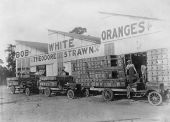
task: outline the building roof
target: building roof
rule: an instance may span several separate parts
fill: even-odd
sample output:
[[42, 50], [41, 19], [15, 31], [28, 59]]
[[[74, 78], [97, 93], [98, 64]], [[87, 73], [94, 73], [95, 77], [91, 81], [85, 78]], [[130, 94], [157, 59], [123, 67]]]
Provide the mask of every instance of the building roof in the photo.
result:
[[83, 35], [79, 34], [71, 33], [59, 31], [49, 29], [48, 31], [53, 33], [49, 33], [49, 35], [56, 34], [56, 33], [59, 34], [70, 37], [82, 40], [88, 41], [98, 44], [102, 43], [101, 42], [101, 41], [99, 37], [89, 36], [90, 35], [86, 36], [88, 35]]
[[34, 42], [26, 41], [16, 40], [17, 43], [25, 45], [31, 47], [36, 48], [36, 49], [44, 52], [48, 52], [48, 43]]

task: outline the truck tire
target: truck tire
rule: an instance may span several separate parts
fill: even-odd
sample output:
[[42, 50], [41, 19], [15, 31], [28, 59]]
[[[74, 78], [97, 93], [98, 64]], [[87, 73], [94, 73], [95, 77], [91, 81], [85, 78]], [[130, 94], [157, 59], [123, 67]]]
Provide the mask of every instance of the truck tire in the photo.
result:
[[10, 89], [11, 93], [14, 94], [15, 94], [15, 89], [16, 91], [15, 86], [11, 86]]
[[30, 88], [26, 88], [25, 91], [26, 96], [30, 96], [31, 93]]
[[44, 92], [45, 96], [50, 97], [51, 95], [51, 89], [49, 87], [45, 89]]
[[105, 89], [102, 93], [103, 98], [105, 101], [109, 101], [113, 100], [114, 95], [112, 90], [110, 89]]
[[148, 96], [148, 100], [151, 105], [157, 106], [161, 104], [162, 102], [162, 98], [161, 94], [155, 91], [151, 91], [153, 92], [150, 92]]
[[75, 94], [73, 90], [71, 89], [70, 88], [67, 92], [67, 95], [68, 99], [74, 99], [75, 98]]

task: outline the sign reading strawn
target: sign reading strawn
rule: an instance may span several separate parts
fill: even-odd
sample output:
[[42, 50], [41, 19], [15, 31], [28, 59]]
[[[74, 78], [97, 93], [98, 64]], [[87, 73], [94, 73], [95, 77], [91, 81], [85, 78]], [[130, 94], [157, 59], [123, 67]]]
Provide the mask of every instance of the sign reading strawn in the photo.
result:
[[64, 56], [64, 58], [69, 57], [73, 57], [87, 55], [92, 54], [92, 55], [97, 52], [99, 52], [99, 46], [97, 45], [90, 45], [92, 46], [88, 46], [74, 49], [65, 51], [63, 52]]
[[146, 29], [147, 25], [145, 24], [148, 24], [144, 21], [139, 21], [141, 22], [138, 22], [130, 24], [124, 26], [120, 26], [116, 28], [110, 29], [109, 29], [102, 31], [101, 38], [103, 42], [106, 41], [111, 40], [115, 40], [128, 37], [131, 36], [138, 35], [143, 33], [148, 29], [149, 31], [149, 27], [147, 28]]

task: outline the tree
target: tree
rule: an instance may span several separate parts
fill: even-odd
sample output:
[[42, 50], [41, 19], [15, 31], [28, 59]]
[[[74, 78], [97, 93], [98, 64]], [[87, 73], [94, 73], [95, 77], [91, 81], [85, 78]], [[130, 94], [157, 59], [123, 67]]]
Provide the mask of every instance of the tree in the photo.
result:
[[5, 82], [8, 75], [8, 73], [9, 73], [7, 68], [0, 65], [0, 85], [5, 85], [7, 83]]
[[0, 64], [3, 64], [4, 63], [2, 59], [0, 59]]
[[76, 27], [71, 31], [69, 33], [82, 34], [86, 33], [87, 31], [87, 29], [85, 28], [80, 27]]
[[8, 53], [7, 62], [7, 67], [9, 71], [9, 76], [15, 76], [16, 69], [16, 65], [15, 52], [15, 47], [17, 46], [10, 44], [9, 44], [6, 50], [4, 51]]

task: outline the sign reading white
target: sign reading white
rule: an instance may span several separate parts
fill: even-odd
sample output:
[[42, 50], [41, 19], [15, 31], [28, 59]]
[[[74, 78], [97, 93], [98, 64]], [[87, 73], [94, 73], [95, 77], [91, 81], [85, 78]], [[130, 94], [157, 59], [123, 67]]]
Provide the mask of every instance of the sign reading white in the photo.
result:
[[73, 42], [74, 40], [72, 37], [71, 39], [65, 40], [62, 41], [49, 44], [48, 43], [48, 48], [50, 52], [53, 51], [63, 50], [64, 49], [73, 48], [74, 46]]
[[103, 42], [110, 40], [116, 40], [129, 37], [132, 36], [139, 35], [146, 32], [146, 31], [150, 31], [149, 30], [151, 26], [152, 25], [150, 25], [144, 21], [140, 21], [138, 22], [137, 22], [129, 24], [122, 26], [120, 26], [116, 28], [104, 30], [102, 31], [101, 38]]

